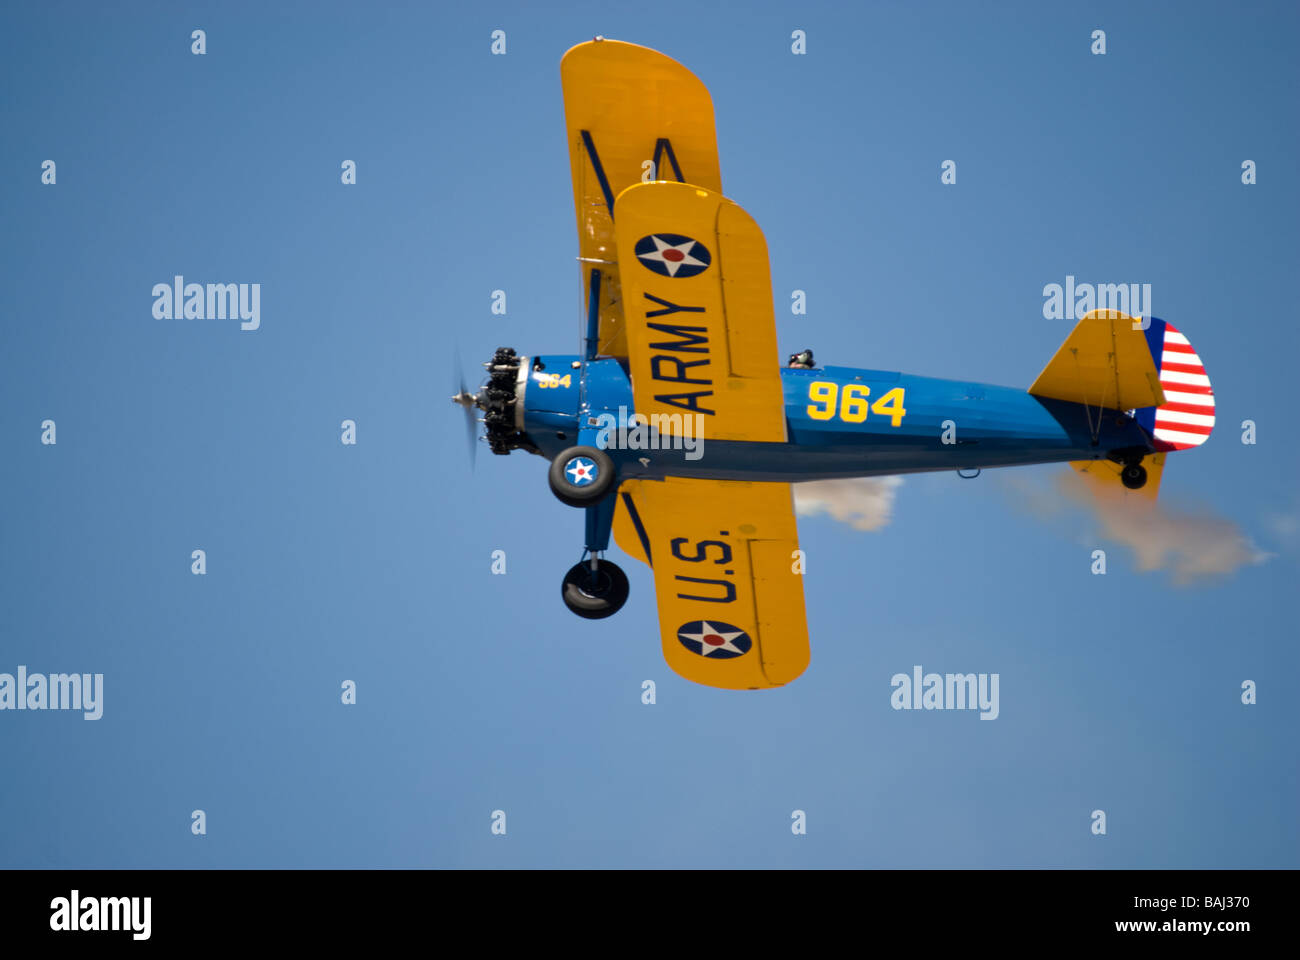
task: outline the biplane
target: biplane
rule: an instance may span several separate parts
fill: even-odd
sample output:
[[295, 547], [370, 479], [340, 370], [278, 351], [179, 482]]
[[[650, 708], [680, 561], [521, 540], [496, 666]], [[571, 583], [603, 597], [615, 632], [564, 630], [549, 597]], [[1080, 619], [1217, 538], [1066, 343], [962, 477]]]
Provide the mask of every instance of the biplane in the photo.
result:
[[1201, 361], [1183, 334], [1163, 320], [1101, 309], [1083, 316], [1028, 390], [843, 366], [782, 367], [778, 350], [767, 248], [758, 224], [722, 192], [712, 102], [704, 85], [677, 61], [639, 45], [598, 38], [569, 49], [560, 65], [587, 318], [579, 353], [526, 355], [498, 348], [476, 394], [461, 386], [454, 400], [485, 428], [483, 438], [497, 455], [522, 450], [548, 459], [550, 488], [562, 503], [585, 511], [585, 550], [562, 580], [562, 601], [577, 615], [595, 620], [617, 613], [628, 597], [627, 575], [605, 555], [611, 541], [653, 569], [663, 655], [675, 673], [701, 684], [738, 690], [785, 685], [806, 670], [810, 655], [792, 485], [801, 481], [1063, 462], [1074, 466], [1101, 497], [1154, 499], [1167, 453], [1204, 443], [1214, 425], [1214, 397]]

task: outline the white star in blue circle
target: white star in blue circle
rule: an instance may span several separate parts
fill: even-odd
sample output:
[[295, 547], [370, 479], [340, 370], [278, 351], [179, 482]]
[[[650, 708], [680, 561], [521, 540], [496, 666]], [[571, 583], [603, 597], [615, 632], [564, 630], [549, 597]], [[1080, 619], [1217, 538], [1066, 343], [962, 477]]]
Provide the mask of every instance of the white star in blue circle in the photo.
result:
[[653, 234], [641, 238], [635, 246], [634, 251], [640, 263], [652, 272], [675, 278], [685, 278], [695, 276], [708, 268], [711, 262], [711, 255], [705, 246], [692, 238], [677, 234]]
[[594, 482], [598, 474], [598, 466], [591, 460], [584, 457], [575, 457], [568, 461], [564, 470], [569, 475], [571, 483], [575, 486], [585, 486]]
[[678, 640], [690, 651], [709, 659], [727, 659], [742, 656], [752, 648], [752, 641], [746, 632], [730, 624], [715, 621], [693, 621], [683, 624], [678, 630]]

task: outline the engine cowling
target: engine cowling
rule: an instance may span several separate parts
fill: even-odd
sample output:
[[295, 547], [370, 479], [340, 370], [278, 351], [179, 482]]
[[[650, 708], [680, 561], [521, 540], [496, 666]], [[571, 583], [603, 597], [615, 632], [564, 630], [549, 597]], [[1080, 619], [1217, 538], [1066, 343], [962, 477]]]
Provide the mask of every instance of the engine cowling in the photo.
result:
[[494, 454], [505, 455], [518, 448], [536, 452], [523, 430], [523, 391], [521, 385], [527, 377], [528, 358], [518, 356], [512, 348], [503, 347], [496, 350], [492, 360], [484, 365], [488, 372], [488, 379], [476, 399], [476, 404], [484, 413], [483, 419], [488, 444]]

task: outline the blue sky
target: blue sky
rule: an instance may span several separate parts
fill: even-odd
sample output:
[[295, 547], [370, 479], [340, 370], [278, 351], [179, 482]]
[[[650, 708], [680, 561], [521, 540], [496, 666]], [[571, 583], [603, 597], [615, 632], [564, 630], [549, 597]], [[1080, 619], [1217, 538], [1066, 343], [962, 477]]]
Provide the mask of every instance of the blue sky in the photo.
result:
[[[0, 711], [0, 865], [25, 867], [972, 866], [1263, 867], [1300, 865], [1295, 626], [1297, 455], [1290, 420], [1297, 254], [1296, 8], [1286, 4], [745, 4], [402, 5], [23, 3], [0, 13], [0, 211], [6, 281], [0, 288], [0, 671], [104, 673], [104, 715]], [[540, 458], [481, 456], [469, 473], [447, 373], [455, 344], [469, 365], [504, 344], [528, 353], [576, 350], [579, 288], [558, 62], [565, 49], [596, 34], [643, 43], [683, 61], [713, 92], [724, 187], [766, 230], [783, 352], [813, 346], [820, 361], [1026, 387], [1070, 330], [1042, 316], [1042, 286], [1065, 281], [1152, 283], [1156, 312], [1190, 336], [1216, 386], [1218, 428], [1206, 447], [1170, 458], [1161, 490], [1167, 504], [1234, 524], [1268, 559], [1183, 587], [1101, 538], [1087, 514], [1026, 510], [1025, 484], [1048, 495], [1060, 467], [908, 477], [886, 528], [866, 534], [821, 517], [800, 520], [813, 664], [792, 686], [758, 694], [717, 691], [677, 679], [661, 661], [650, 570], [620, 555], [633, 597], [614, 620], [582, 622], [560, 604], [559, 579], [581, 553], [582, 518], [552, 498]], [[1000, 674], [1000, 715], [891, 710], [889, 678], [913, 668]], [[199, 282], [260, 282], [261, 329], [245, 333], [234, 320], [155, 320], [150, 289], [178, 274]], [[807, 291], [808, 315], [790, 315], [791, 290]], [[507, 290], [507, 316], [490, 314], [491, 290]], [[341, 420], [357, 421], [358, 444], [340, 444]], [[492, 30], [507, 31], [507, 55], [489, 54]], [[339, 184], [341, 161], [357, 162], [357, 185]], [[1096, 548], [1108, 549], [1107, 575], [1089, 573]], [[807, 55], [791, 55], [792, 30], [807, 31]], [[207, 575], [190, 574], [192, 550], [206, 550]], [[207, 54], [189, 53], [193, 29], [207, 31]], [[1092, 810], [1106, 810], [1107, 835], [1090, 833]], [[1106, 56], [1088, 52], [1096, 28], [1107, 31]], [[57, 445], [40, 443], [42, 420], [57, 422]], [[957, 185], [939, 184], [945, 159], [957, 162]], [[507, 812], [506, 836], [488, 830], [495, 809]], [[1242, 681], [1258, 683], [1258, 703], [1241, 704]], [[507, 551], [507, 575], [490, 573], [495, 549]], [[340, 704], [342, 681], [357, 683], [357, 704]], [[807, 812], [807, 835], [790, 832], [793, 810]], [[194, 809], [207, 812], [207, 835], [190, 832]], [[57, 184], [41, 185], [44, 160], [57, 162]], [[1257, 423], [1258, 443], [1239, 442], [1245, 419]], [[643, 680], [657, 682], [657, 703], [641, 704]], [[1256, 161], [1258, 183], [1240, 183], [1245, 159]]]

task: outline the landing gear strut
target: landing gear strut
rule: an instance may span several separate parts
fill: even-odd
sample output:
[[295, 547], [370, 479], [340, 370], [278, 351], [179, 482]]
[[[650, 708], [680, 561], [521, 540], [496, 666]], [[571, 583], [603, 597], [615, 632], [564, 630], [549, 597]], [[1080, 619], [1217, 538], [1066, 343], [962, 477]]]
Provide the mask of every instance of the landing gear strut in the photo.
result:
[[608, 548], [616, 505], [614, 467], [610, 457], [604, 451], [588, 445], [580, 445], [561, 452], [553, 461], [550, 473], [551, 486], [557, 497], [567, 504], [585, 507], [585, 548], [582, 560], [567, 572], [562, 583], [562, 600], [571, 612], [586, 619], [602, 619], [619, 612], [629, 596], [629, 579], [615, 563], [599, 557]]
[[578, 563], [567, 572], [562, 582], [562, 599], [569, 610], [581, 617], [588, 619], [601, 619], [612, 615], [622, 608], [629, 595], [629, 582], [623, 571], [614, 562], [593, 558]]

